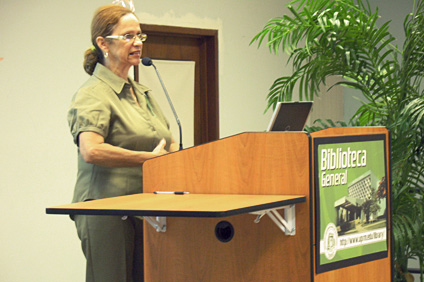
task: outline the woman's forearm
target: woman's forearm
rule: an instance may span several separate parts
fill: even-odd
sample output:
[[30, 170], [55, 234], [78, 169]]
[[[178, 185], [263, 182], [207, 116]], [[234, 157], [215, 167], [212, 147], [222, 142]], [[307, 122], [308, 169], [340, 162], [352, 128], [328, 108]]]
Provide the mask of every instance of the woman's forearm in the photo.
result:
[[151, 152], [141, 151], [134, 151], [114, 146], [104, 142], [104, 138], [99, 134], [92, 132], [82, 132], [79, 137], [79, 142], [80, 152], [84, 160], [88, 163], [109, 167], [132, 167], [141, 166], [146, 160], [168, 153], [164, 148], [166, 144], [165, 140], [162, 140], [158, 146]]

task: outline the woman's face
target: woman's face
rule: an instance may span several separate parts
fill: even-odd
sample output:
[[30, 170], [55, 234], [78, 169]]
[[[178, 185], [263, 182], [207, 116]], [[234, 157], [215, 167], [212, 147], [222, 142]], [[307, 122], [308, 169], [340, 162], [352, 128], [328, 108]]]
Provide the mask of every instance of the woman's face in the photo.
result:
[[[134, 65], [139, 65], [142, 52], [143, 44], [137, 37], [128, 41], [121, 39], [109, 39], [108, 48], [109, 46], [108, 58], [110, 66], [112, 69], [124, 69], [129, 68]], [[120, 19], [113, 32], [112, 35], [124, 35], [129, 34], [134, 36], [141, 33], [140, 25], [137, 18], [132, 14], [127, 14]]]

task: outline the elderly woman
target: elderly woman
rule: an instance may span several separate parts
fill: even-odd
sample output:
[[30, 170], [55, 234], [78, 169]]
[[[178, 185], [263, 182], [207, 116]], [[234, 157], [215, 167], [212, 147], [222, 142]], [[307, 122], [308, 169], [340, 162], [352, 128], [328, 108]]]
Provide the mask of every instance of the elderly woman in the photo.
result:
[[[137, 17], [127, 8], [116, 5], [106, 5], [97, 10], [92, 21], [91, 30], [92, 47], [85, 52], [84, 70], [92, 76], [81, 87], [74, 96], [68, 114], [68, 120], [71, 132], [78, 149], [78, 172], [73, 201], [78, 202], [102, 198], [132, 194], [142, 192], [142, 163], [148, 159], [159, 156], [178, 149], [178, 145], [171, 136], [169, 125], [147, 87], [140, 84], [128, 77], [129, 68], [140, 63], [143, 44], [147, 37], [141, 30]], [[75, 215], [74, 219], [87, 263], [86, 272], [86, 281], [116, 282], [131, 281], [143, 281], [143, 257], [142, 222], [138, 219], [130, 217], [126, 219], [112, 216], [95, 216]]]

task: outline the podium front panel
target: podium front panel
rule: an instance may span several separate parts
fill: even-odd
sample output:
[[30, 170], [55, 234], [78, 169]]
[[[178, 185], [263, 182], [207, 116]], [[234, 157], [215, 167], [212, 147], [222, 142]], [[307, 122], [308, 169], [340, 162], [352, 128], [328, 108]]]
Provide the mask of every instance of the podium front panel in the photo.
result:
[[[145, 282], [162, 281], [242, 282], [273, 281], [310, 281], [311, 277], [310, 194], [310, 179], [309, 136], [303, 132], [272, 133], [244, 133], [147, 161], [143, 166], [144, 182], [144, 192], [152, 192], [160, 190], [186, 191], [191, 193], [271, 195], [306, 195], [306, 203], [296, 204], [296, 236], [287, 236], [267, 217], [263, 217], [259, 223], [254, 223], [255, 216], [248, 214], [218, 219], [192, 218], [167, 218], [167, 232], [159, 233], [149, 226], [145, 225]], [[224, 243], [217, 239], [214, 231], [219, 221], [227, 221], [234, 227], [234, 235], [231, 241]]]

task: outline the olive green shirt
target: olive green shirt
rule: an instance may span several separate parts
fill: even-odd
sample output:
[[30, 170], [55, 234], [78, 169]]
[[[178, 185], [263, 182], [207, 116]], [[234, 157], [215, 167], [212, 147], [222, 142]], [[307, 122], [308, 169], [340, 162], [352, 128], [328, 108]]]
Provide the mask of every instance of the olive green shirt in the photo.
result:
[[[74, 141], [78, 146], [79, 133], [88, 131], [95, 132], [103, 136], [106, 143], [123, 148], [136, 151], [153, 151], [163, 137], [167, 141], [167, 151], [171, 142], [171, 134], [168, 123], [157, 104], [151, 96], [150, 89], [130, 79], [130, 83], [119, 77], [101, 64], [97, 64], [94, 73], [82, 86], [74, 96], [68, 114], [68, 121]], [[78, 174], [74, 193], [73, 202], [132, 194], [142, 192], [142, 167], [110, 168], [87, 163], [83, 159], [78, 148]], [[132, 86], [140, 106], [137, 105], [132, 96], [130, 90]]]

